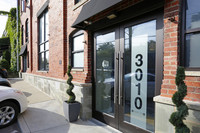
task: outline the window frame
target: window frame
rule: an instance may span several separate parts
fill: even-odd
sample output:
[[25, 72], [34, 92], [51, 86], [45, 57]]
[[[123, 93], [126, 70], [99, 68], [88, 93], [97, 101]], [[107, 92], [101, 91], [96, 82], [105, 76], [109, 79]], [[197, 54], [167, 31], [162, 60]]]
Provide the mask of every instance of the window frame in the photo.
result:
[[[76, 33], [72, 35], [71, 40], [71, 47], [70, 51], [71, 61], [70, 61], [72, 68], [77, 69], [83, 69], [84, 67], [84, 42], [82, 42], [83, 48], [82, 50], [78, 50], [74, 51], [73, 48], [74, 50], [74, 38], [78, 37], [82, 35], [83, 35], [84, 38], [84, 32], [83, 31], [79, 31], [77, 32]], [[83, 53], [83, 66], [81, 67], [74, 67], [74, 60], [73, 55], [78, 53]]]
[[[47, 52], [49, 53], [49, 46], [47, 50], [46, 48], [46, 44], [50, 45], [49, 44], [49, 37], [47, 41], [46, 39], [46, 35], [49, 35], [47, 34], [46, 33], [46, 25], [45, 27], [46, 21], [46, 14], [49, 12], [47, 7], [38, 17], [37, 20], [38, 18], [38, 70], [41, 71], [49, 71], [49, 67], [47, 69], [47, 65], [46, 58]], [[41, 32], [40, 34], [40, 20], [43, 16], [45, 18], [43, 18], [44, 20], [42, 24], [44, 26], [43, 28], [44, 32], [43, 35]], [[41, 62], [40, 57], [43, 53], [44, 55], [44, 64], [42, 68], [40, 68]], [[42, 34], [42, 35], [44, 38], [44, 42], [43, 39], [40, 43], [40, 38], [41, 34]], [[43, 45], [44, 45], [44, 50], [42, 51], [40, 50], [40, 46]], [[49, 54], [48, 55], [48, 60], [49, 58]], [[49, 25], [48, 23], [48, 27], [49, 29]], [[49, 66], [49, 62], [48, 65]]]
[[180, 62], [181, 66], [184, 66], [185, 68], [185, 70], [190, 71], [200, 71], [200, 66], [198, 67], [186, 67], [186, 55], [187, 57], [186, 52], [186, 36], [187, 34], [198, 33], [200, 34], [200, 28], [191, 29], [187, 30], [186, 27], [186, 16], [187, 18], [186, 9], [186, 4], [187, 0], [181, 0], [179, 7], [180, 5], [180, 20], [182, 20], [181, 24], [180, 22], [181, 26], [181, 27], [179, 31], [180, 31], [181, 35], [180, 39], [181, 41], [179, 42], [182, 42], [182, 45], [180, 45], [181, 52], [180, 52], [181, 54], [179, 58], [180, 58]]

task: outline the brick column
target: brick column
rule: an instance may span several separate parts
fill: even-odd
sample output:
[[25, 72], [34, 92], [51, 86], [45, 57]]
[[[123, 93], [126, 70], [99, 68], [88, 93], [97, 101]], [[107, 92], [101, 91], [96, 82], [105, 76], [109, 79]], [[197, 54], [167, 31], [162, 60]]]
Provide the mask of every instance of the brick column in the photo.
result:
[[164, 69], [163, 73], [164, 75], [161, 92], [161, 96], [170, 97], [176, 92], [175, 78], [176, 74], [176, 70], [179, 63], [178, 58], [179, 52], [178, 54], [179, 48], [179, 37], [178, 39], [179, 33], [179, 24], [178, 26], [179, 20], [179, 0], [165, 0], [164, 15]]

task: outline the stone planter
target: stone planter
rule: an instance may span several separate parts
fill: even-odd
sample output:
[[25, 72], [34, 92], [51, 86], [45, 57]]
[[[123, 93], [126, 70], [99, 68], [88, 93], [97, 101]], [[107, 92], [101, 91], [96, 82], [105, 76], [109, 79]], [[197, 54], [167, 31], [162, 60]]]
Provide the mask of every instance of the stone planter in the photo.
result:
[[64, 113], [66, 120], [69, 120], [67, 121], [72, 122], [77, 120], [80, 112], [80, 103], [79, 102], [71, 103], [67, 103], [65, 100], [63, 103], [63, 107]]

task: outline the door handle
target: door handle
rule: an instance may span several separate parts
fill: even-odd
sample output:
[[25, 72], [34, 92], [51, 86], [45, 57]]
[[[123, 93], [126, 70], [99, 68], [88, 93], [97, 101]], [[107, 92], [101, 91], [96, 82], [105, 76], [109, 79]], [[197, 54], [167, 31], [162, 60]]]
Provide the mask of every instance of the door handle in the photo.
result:
[[[118, 99], [119, 99], [116, 88], [114, 86], [114, 103], [118, 103]], [[115, 54], [116, 62], [117, 64], [115, 65], [119, 66], [119, 57], [120, 59], [119, 54], [117, 51]], [[115, 82], [115, 86], [117, 86], [118, 85], [116, 81]]]
[[119, 62], [119, 96], [118, 101], [119, 105], [122, 105], [123, 107], [123, 88], [122, 84], [123, 86], [122, 82], [124, 81], [122, 81], [123, 77], [122, 79], [123, 73], [123, 69], [122, 71], [123, 67], [122, 64], [124, 63], [122, 63], [124, 56], [124, 52], [123, 54], [120, 50], [119, 52], [119, 59], [120, 57]]
[[116, 52], [115, 55], [116, 59], [119, 60], [119, 53]]
[[115, 104], [117, 100], [118, 102], [118, 95], [115, 95], [114, 98], [114, 102]]
[[[118, 103], [120, 106], [121, 102], [121, 79], [120, 81], [121, 77], [121, 72], [120, 74], [121, 68], [121, 60], [119, 60], [119, 77], [118, 78], [119, 82], [119, 86], [117, 87], [119, 87], [118, 92], [119, 90], [118, 94], [119, 93]], [[121, 51], [119, 51], [118, 55], [120, 58], [121, 55]]]

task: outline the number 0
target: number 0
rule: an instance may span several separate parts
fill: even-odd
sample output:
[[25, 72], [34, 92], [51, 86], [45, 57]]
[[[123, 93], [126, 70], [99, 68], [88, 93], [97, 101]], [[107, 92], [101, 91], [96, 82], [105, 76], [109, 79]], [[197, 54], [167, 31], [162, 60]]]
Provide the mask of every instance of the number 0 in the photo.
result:
[[141, 109], [142, 107], [142, 101], [140, 97], [136, 97], [135, 102], [135, 106], [137, 109]]

